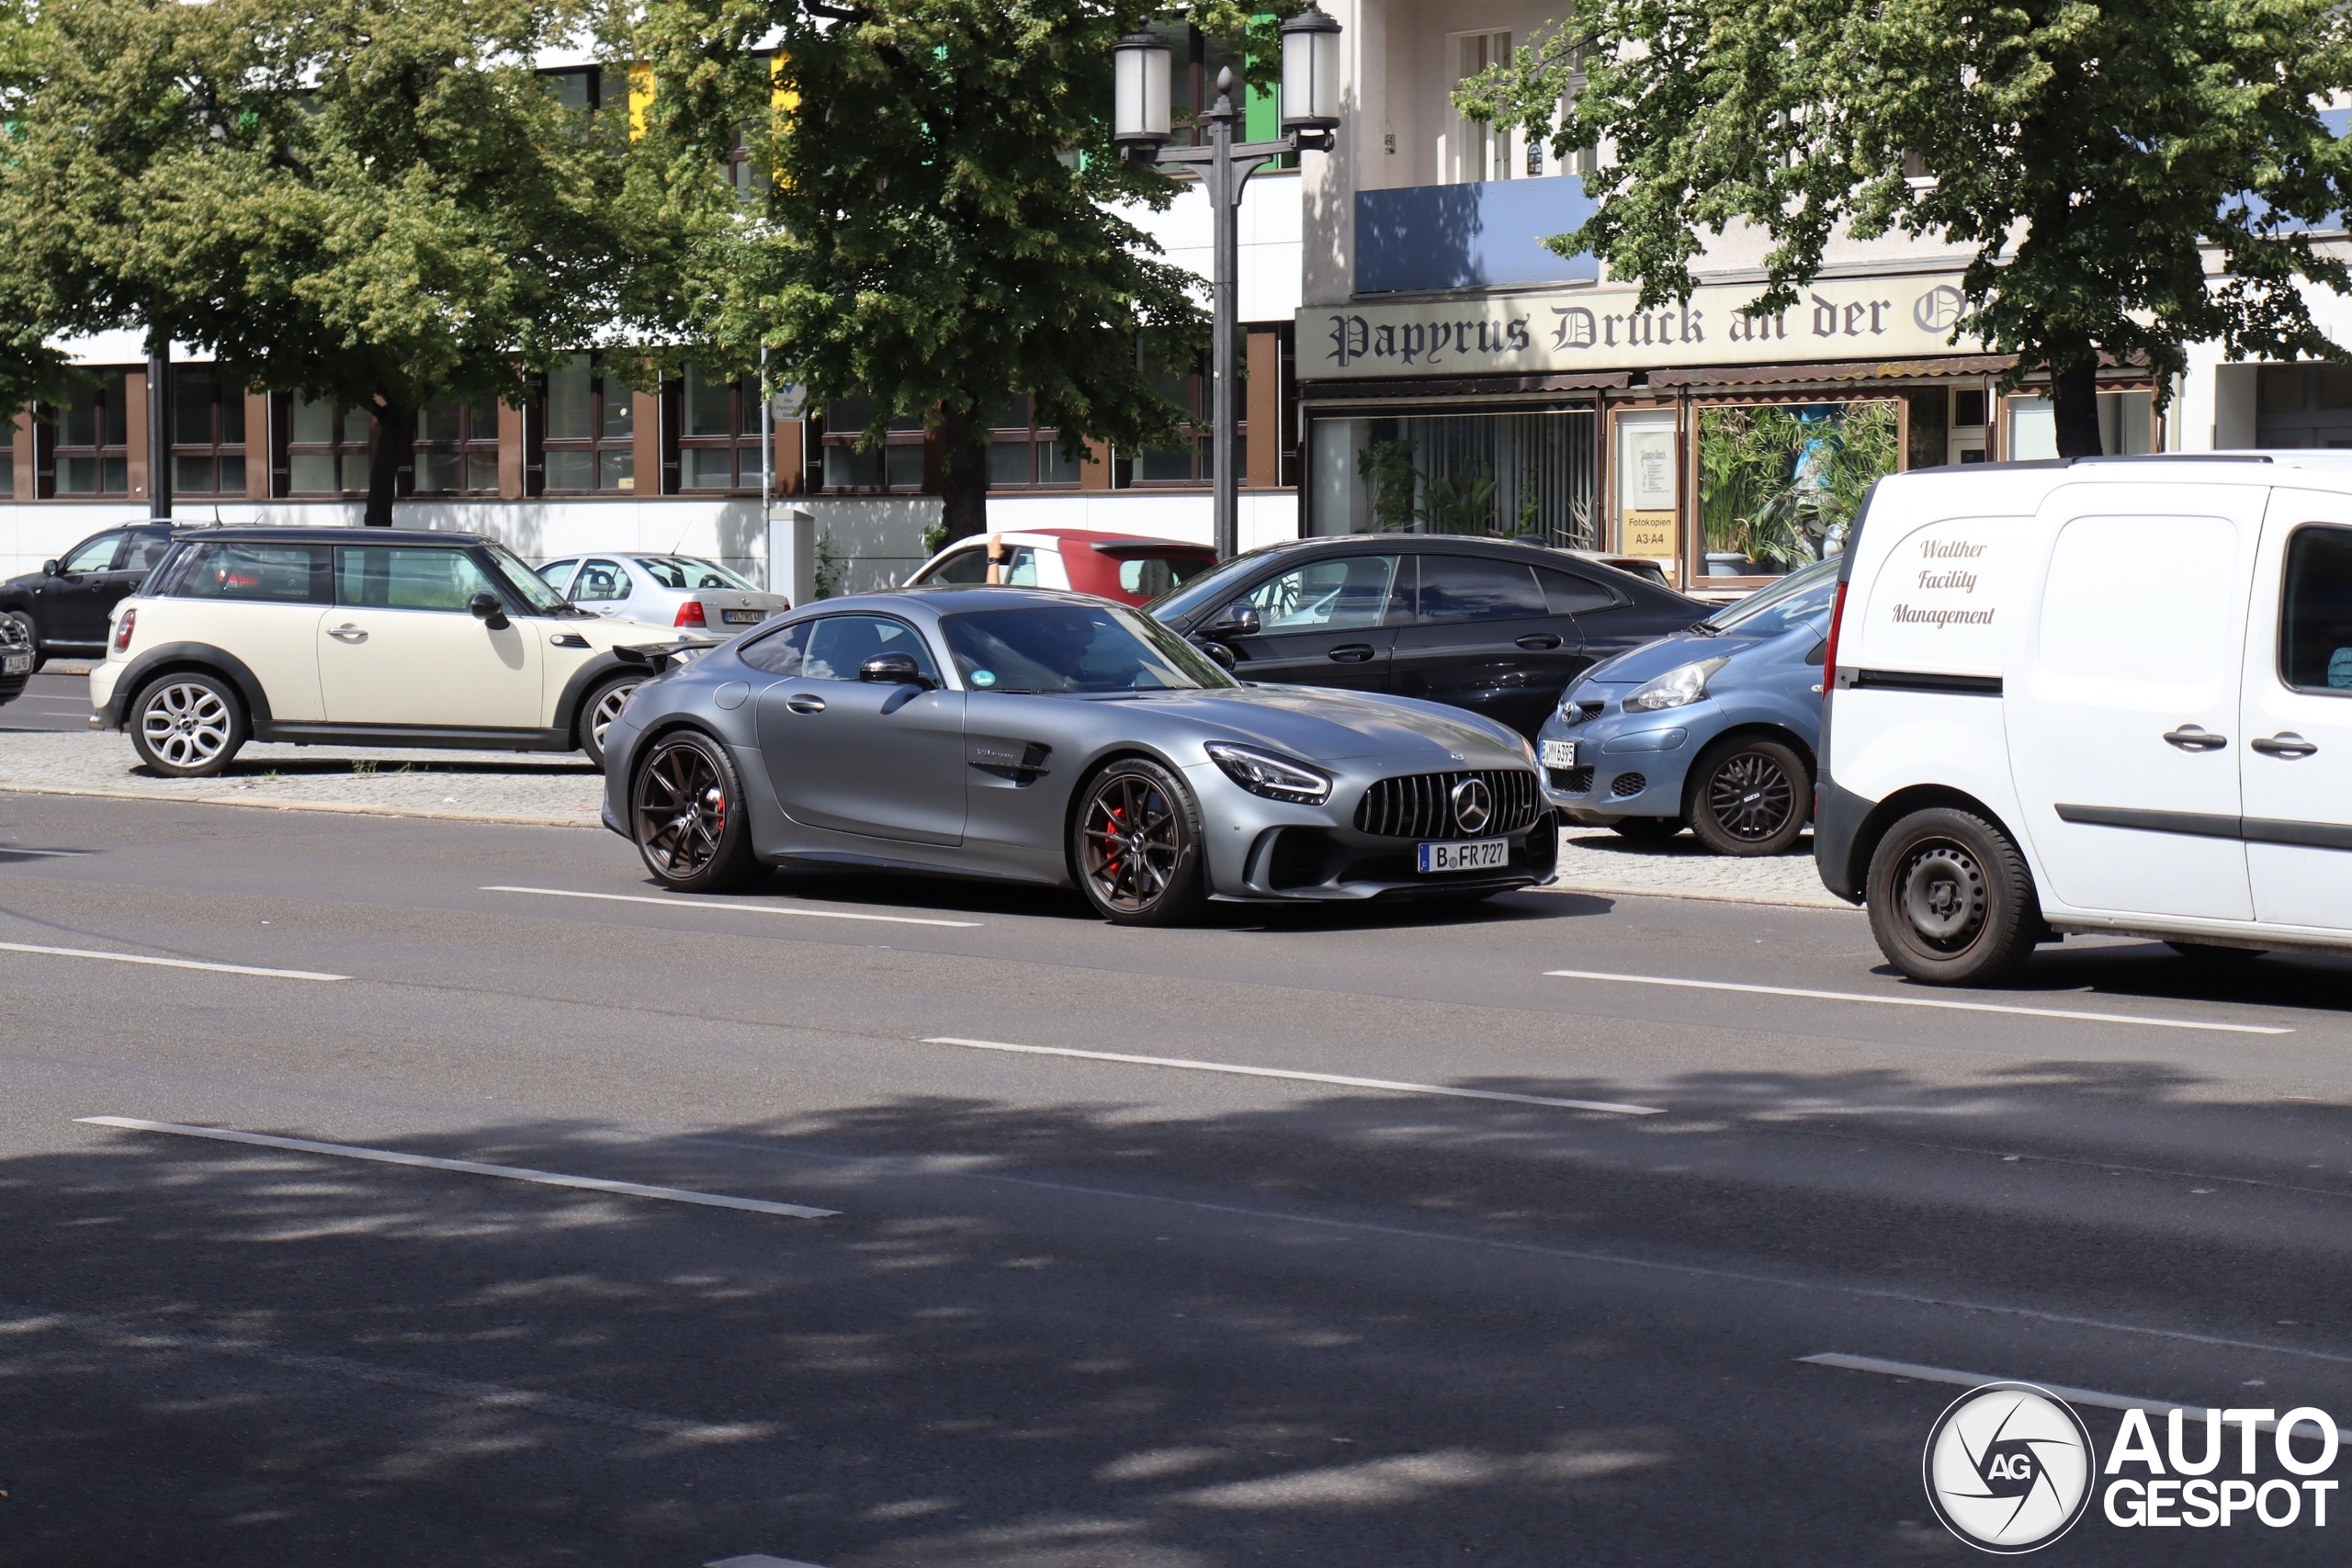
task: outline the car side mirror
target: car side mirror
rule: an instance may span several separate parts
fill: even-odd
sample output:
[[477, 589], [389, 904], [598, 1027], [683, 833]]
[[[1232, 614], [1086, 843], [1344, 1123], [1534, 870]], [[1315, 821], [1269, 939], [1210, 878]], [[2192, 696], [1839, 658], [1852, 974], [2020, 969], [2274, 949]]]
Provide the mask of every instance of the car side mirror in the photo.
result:
[[1224, 643], [1205, 639], [1194, 641], [1194, 645], [1222, 668], [1229, 672], [1237, 667], [1237, 657], [1233, 649]]
[[1259, 612], [1246, 601], [1236, 601], [1227, 606], [1214, 624], [1204, 628], [1202, 635], [1211, 637], [1253, 637], [1261, 634], [1261, 621]]
[[61, 575], [61, 562], [57, 559], [52, 558], [44, 561], [40, 570], [40, 574], [45, 577], [53, 578]]
[[475, 617], [482, 621], [490, 630], [504, 629], [510, 623], [506, 617], [502, 601], [494, 593], [484, 592], [474, 594], [469, 602], [469, 609]]
[[920, 665], [912, 654], [902, 652], [886, 652], [868, 658], [859, 668], [860, 682], [899, 685], [915, 685], [929, 691], [934, 683], [922, 673]]

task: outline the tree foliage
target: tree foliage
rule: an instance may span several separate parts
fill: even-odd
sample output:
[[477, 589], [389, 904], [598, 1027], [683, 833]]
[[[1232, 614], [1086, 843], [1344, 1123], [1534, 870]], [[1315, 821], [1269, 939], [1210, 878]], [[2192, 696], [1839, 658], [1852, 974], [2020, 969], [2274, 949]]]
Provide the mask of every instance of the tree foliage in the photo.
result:
[[[1036, 423], [1059, 428], [1064, 441], [1107, 440], [1130, 449], [1174, 440], [1179, 412], [1162, 395], [1159, 367], [1185, 367], [1207, 335], [1193, 276], [1162, 260], [1121, 205], [1166, 206], [1178, 187], [1167, 175], [1118, 160], [1109, 138], [1114, 39], [1151, 19], [1154, 6], [1131, 0], [870, 0], [842, 6], [805, 0], [654, 0], [628, 26], [621, 49], [650, 64], [655, 87], [639, 158], [659, 166], [683, 252], [671, 281], [697, 337], [748, 354], [767, 345], [772, 378], [804, 383], [817, 400], [865, 394], [873, 399], [865, 437], [876, 441], [894, 421], [921, 420], [944, 439], [946, 536], [965, 536], [984, 525], [987, 428], [1012, 396], [1034, 396]], [[718, 173], [740, 135], [767, 184], [748, 201]], [[1205, 30], [1240, 38], [1251, 26], [1247, 7], [1218, 0], [1193, 12]], [[1271, 23], [1260, 19], [1258, 52], [1272, 62]]]
[[[67, 367], [65, 356], [47, 343], [44, 322], [57, 312], [37, 271], [24, 265], [26, 257], [15, 247], [0, 246], [0, 410], [14, 411], [39, 398], [56, 396], [62, 389]], [[19, 133], [17, 122], [28, 96], [37, 79], [40, 32], [34, 13], [26, 0], [0, 0], [0, 160], [6, 160]], [[6, 431], [8, 420], [0, 416], [0, 434]]]
[[45, 333], [85, 333], [132, 325], [210, 353], [230, 382], [301, 394], [378, 415], [367, 521], [389, 525], [396, 470], [407, 461], [416, 409], [439, 397], [524, 399], [526, 374], [609, 333], [633, 310], [637, 233], [625, 220], [626, 135], [618, 116], [591, 117], [560, 105], [531, 67], [535, 54], [574, 35], [585, 13], [560, 0], [43, 0], [0, 187], [0, 231], [14, 257], [0, 271], [40, 298]]
[[1589, 249], [1642, 287], [1642, 310], [1690, 295], [1705, 231], [1751, 224], [1771, 241], [1759, 314], [1791, 305], [1840, 231], [1864, 241], [1895, 231], [1976, 247], [1962, 286], [1969, 305], [1955, 332], [2018, 358], [2004, 387], [2040, 368], [2052, 372], [2062, 453], [2098, 452], [2094, 376], [2101, 356], [2147, 367], [2168, 386], [2194, 341], [2218, 340], [2232, 357], [2345, 357], [2310, 316], [2296, 280], [2346, 289], [2352, 273], [2300, 229], [2352, 205], [2352, 147], [2333, 135], [2318, 107], [2352, 84], [2352, 24], [2336, 0], [1581, 0], [1566, 21], [1459, 94], [1464, 113], [1550, 136], [1557, 152], [1600, 145], [1614, 154], [1588, 182], [1599, 208], [1579, 230], [1546, 242], [1564, 254]]

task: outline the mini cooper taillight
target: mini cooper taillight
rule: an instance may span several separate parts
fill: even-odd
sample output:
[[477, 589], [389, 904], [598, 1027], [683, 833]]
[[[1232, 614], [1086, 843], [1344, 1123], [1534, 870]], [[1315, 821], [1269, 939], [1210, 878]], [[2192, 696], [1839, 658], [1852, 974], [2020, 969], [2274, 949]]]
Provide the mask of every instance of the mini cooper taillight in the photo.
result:
[[702, 603], [697, 600], [689, 600], [679, 608], [673, 624], [675, 627], [707, 627], [706, 613]]
[[128, 649], [132, 640], [137, 613], [135, 608], [130, 608], [123, 611], [112, 644], [113, 652], [122, 652]]

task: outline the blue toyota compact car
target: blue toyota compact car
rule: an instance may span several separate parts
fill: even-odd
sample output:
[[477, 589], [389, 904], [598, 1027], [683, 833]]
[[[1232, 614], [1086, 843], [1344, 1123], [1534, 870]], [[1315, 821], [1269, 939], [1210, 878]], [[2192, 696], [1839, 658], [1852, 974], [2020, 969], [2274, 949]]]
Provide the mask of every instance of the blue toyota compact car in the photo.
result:
[[1786, 852], [1809, 819], [1820, 724], [1822, 668], [1836, 584], [1837, 558], [1803, 568], [1683, 633], [1663, 637], [1594, 666], [1569, 689], [1538, 734], [1548, 802], [1574, 822], [1605, 826], [1635, 839], [1668, 839], [1687, 824], [1705, 846], [1721, 854], [1749, 856]]

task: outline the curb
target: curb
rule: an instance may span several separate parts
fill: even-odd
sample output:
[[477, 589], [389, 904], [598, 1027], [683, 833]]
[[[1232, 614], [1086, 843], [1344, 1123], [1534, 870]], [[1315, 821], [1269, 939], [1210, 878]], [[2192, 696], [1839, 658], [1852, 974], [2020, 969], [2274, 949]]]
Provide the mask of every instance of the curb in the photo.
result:
[[574, 817], [457, 811], [356, 803], [300, 801], [276, 797], [203, 796], [170, 795], [134, 791], [32, 785], [0, 781], [0, 792], [133, 800], [169, 804], [189, 804], [476, 822], [571, 828], [604, 827], [598, 816], [585, 814]]

